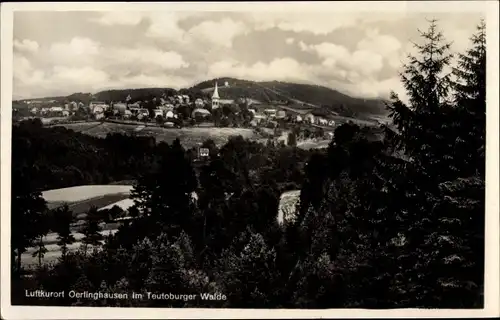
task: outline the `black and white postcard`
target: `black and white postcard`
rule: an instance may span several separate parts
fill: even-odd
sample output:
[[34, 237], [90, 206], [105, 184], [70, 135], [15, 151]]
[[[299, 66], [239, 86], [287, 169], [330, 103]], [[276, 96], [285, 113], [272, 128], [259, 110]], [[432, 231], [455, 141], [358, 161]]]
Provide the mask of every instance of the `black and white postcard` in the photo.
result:
[[491, 317], [499, 315], [499, 92], [499, 3], [495, 1], [338, 2], [42, 3], [2, 3], [1, 12], [1, 314], [4, 319], [145, 318]]

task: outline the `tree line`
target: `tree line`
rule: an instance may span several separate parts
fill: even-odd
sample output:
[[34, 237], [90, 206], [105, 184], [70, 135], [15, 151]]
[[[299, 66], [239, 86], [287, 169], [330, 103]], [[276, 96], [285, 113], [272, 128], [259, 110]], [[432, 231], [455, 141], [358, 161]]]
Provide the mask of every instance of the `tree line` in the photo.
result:
[[[32, 286], [50, 291], [68, 290], [114, 292], [223, 293], [228, 299], [223, 301], [107, 300], [71, 300], [29, 301], [33, 304], [156, 307], [306, 308], [483, 308], [484, 250], [485, 123], [486, 119], [485, 74], [486, 65], [485, 24], [481, 21], [468, 51], [458, 55], [458, 63], [453, 66], [450, 48], [435, 21], [431, 21], [429, 29], [421, 33], [423, 44], [416, 44], [419, 54], [411, 57], [400, 74], [409, 99], [405, 102], [394, 93], [388, 105], [395, 128], [384, 127], [384, 140], [373, 140], [359, 125], [347, 124], [338, 127], [327, 150], [305, 152], [293, 147], [273, 147], [235, 137], [219, 149], [208, 141], [210, 159], [200, 165], [196, 165], [177, 139], [172, 145], [136, 143], [143, 148], [144, 168], [140, 170], [132, 194], [135, 204], [129, 214], [135, 217], [93, 249], [67, 253], [52, 267], [41, 266], [30, 280], [14, 279], [18, 287]], [[48, 157], [48, 147], [13, 165], [18, 170], [13, 177], [13, 249], [22, 248], [37, 239], [37, 222], [44, 204], [30, 176], [34, 165], [29, 159]], [[276, 220], [280, 192], [296, 188], [301, 190], [295, 217], [279, 225]], [[27, 145], [31, 140], [12, 148], [34, 153]], [[125, 143], [134, 143], [132, 138], [116, 137]], [[87, 162], [98, 173], [103, 168]], [[111, 144], [98, 150], [115, 150]], [[453, 68], [452, 74], [443, 74], [447, 67]], [[87, 222], [89, 236], [95, 228]], [[66, 230], [59, 233], [61, 240], [68, 234]], [[27, 303], [20, 295], [16, 303]], [[147, 150], [156, 150], [149, 158]]]

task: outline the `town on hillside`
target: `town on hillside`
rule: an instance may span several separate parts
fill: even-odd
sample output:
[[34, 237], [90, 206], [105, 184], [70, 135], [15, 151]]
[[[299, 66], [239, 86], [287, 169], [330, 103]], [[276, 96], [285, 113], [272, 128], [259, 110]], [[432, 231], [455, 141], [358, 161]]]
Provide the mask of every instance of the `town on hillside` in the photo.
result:
[[[216, 126], [230, 127], [247, 126], [256, 127], [260, 126], [277, 127], [279, 122], [304, 123], [320, 127], [334, 127], [337, 114], [313, 107], [305, 108], [303, 104], [298, 108], [294, 108], [286, 100], [263, 103], [247, 97], [242, 97], [236, 100], [221, 97], [218, 88], [218, 83], [216, 82], [211, 97], [198, 98], [185, 94], [172, 95], [168, 96], [164, 94], [160, 99], [154, 97], [150, 100], [132, 100], [130, 95], [123, 101], [92, 101], [87, 105], [80, 101], [34, 100], [19, 100], [19, 104], [27, 106], [27, 111], [21, 113], [19, 108], [13, 108], [14, 119], [37, 117], [41, 118], [44, 123], [51, 124], [63, 123], [86, 120], [118, 120], [151, 124], [155, 123], [165, 127], [180, 127], [212, 124]], [[241, 118], [243, 122], [238, 122], [236, 118]], [[229, 85], [226, 81], [225, 86]]]
[[[209, 128], [244, 128], [253, 129], [261, 139], [274, 139], [279, 143], [298, 143], [306, 147], [326, 147], [333, 136], [334, 129], [343, 123], [353, 122], [365, 127], [371, 127], [375, 133], [380, 122], [375, 120], [370, 121], [349, 117], [344, 117], [333, 111], [294, 99], [271, 100], [264, 102], [248, 97], [233, 99], [224, 96], [219, 88], [219, 84], [216, 78], [212, 87], [200, 94], [194, 94], [164, 91], [160, 97], [150, 95], [136, 96], [133, 100], [129, 93], [123, 101], [98, 101], [91, 95], [87, 102], [65, 99], [32, 99], [15, 101], [13, 109], [13, 121], [39, 118], [45, 126], [69, 125], [88, 122], [109, 123], [136, 126], [133, 132], [137, 134], [147, 134], [142, 131], [143, 127], [173, 129], [194, 127]], [[224, 89], [230, 88], [231, 84], [226, 80], [223, 85]], [[293, 142], [289, 142], [290, 131], [294, 135]]]

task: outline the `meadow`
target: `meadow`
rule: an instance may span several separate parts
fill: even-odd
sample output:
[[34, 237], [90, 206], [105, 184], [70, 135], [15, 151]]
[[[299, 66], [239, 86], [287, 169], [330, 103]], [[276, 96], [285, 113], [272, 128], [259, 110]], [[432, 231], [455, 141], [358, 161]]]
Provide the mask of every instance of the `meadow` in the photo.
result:
[[217, 146], [224, 145], [229, 137], [241, 135], [243, 138], [253, 139], [257, 138], [253, 129], [243, 128], [225, 128], [203, 127], [175, 128], [164, 128], [156, 126], [147, 126], [143, 129], [139, 131], [135, 131], [138, 126], [137, 124], [126, 124], [110, 123], [106, 122], [98, 124], [94, 123], [85, 123], [63, 124], [60, 125], [72, 130], [93, 136], [103, 138], [109, 133], [133, 134], [139, 136], [154, 136], [157, 142], [163, 142], [171, 143], [178, 137], [185, 148], [190, 148], [198, 145], [211, 138]]

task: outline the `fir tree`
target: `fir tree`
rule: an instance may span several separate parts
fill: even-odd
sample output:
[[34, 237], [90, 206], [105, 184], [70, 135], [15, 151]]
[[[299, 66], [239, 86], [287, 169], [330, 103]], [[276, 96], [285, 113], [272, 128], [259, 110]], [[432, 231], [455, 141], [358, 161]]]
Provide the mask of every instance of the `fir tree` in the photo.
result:
[[197, 180], [191, 162], [186, 158], [185, 151], [177, 138], [171, 146], [163, 144], [159, 147], [160, 155], [155, 169], [140, 178], [132, 193], [132, 197], [135, 201], [138, 209], [146, 219], [152, 223], [150, 233], [166, 231], [169, 236], [177, 236], [182, 228], [189, 229], [194, 207], [192, 199], [192, 193], [196, 190], [197, 184]]
[[96, 207], [89, 208], [89, 210], [85, 219], [85, 222], [82, 233], [83, 233], [84, 237], [82, 241], [84, 248], [84, 254], [87, 254], [88, 245], [96, 246], [100, 245], [103, 238], [102, 234], [100, 233], [101, 229], [100, 225], [102, 218]]
[[53, 230], [58, 234], [57, 241], [58, 247], [59, 245], [64, 259], [68, 251], [68, 245], [74, 244], [75, 239], [70, 228], [73, 221], [73, 213], [69, 209], [67, 205], [64, 206], [55, 210], [54, 213]]
[[455, 82], [455, 90], [454, 101], [462, 119], [468, 119], [460, 123], [460, 131], [461, 137], [457, 138], [456, 150], [462, 157], [463, 164], [462, 173], [465, 169], [468, 173], [473, 173], [477, 170], [483, 177], [485, 170], [485, 147], [486, 125], [486, 26], [483, 20], [477, 25], [477, 33], [472, 36], [471, 41], [472, 47], [464, 53], [459, 54], [458, 66], [454, 68]]
[[450, 146], [448, 127], [450, 123], [448, 116], [451, 105], [450, 95], [451, 83], [451, 74], [444, 73], [451, 68], [450, 64], [453, 56], [449, 51], [452, 43], [446, 43], [442, 32], [438, 30], [437, 21], [431, 19], [428, 31], [419, 31], [424, 43], [414, 45], [418, 52], [418, 56], [408, 56], [409, 62], [405, 65], [400, 77], [408, 96], [408, 103], [402, 102], [396, 94], [392, 93], [392, 102], [388, 107], [394, 123], [399, 132], [396, 136], [399, 147], [403, 148], [412, 161], [424, 171], [426, 176], [434, 180], [442, 180], [458, 170], [449, 164], [449, 156], [452, 151], [453, 145]]
[[[23, 168], [17, 168], [13, 169], [12, 181], [11, 228], [12, 232], [11, 236], [12, 262], [14, 267], [14, 257], [16, 258], [14, 270], [18, 273], [21, 271], [21, 256], [33, 243], [34, 239], [40, 239], [40, 236], [46, 231], [39, 229], [38, 223], [43, 213], [46, 209], [46, 201], [42, 198], [41, 193], [34, 191], [32, 187], [32, 182], [28, 172], [30, 169], [26, 166]], [[17, 155], [22, 152], [20, 149], [24, 146], [17, 144], [13, 145], [13, 159], [17, 159]], [[28, 149], [30, 144], [29, 141], [26, 141]]]
[[45, 236], [49, 233], [50, 229], [50, 223], [48, 214], [44, 213], [39, 215], [36, 223], [37, 229], [36, 245], [36, 249], [31, 256], [38, 258], [39, 267], [43, 266], [42, 265], [42, 260], [44, 256], [47, 251], [43, 240]]
[[[420, 33], [426, 42], [422, 45], [416, 45], [421, 58], [411, 57], [401, 77], [409, 97], [408, 106], [395, 97], [391, 106], [392, 116], [399, 132], [396, 136], [410, 159], [401, 173], [404, 179], [398, 182], [391, 193], [401, 204], [401, 226], [404, 240], [398, 251], [400, 255], [399, 263], [405, 270], [402, 276], [408, 282], [401, 288], [405, 293], [405, 297], [411, 306], [440, 307], [460, 306], [465, 307], [477, 306], [480, 285], [479, 270], [482, 263], [480, 255], [471, 253], [471, 248], [481, 249], [480, 242], [482, 232], [481, 221], [484, 221], [484, 194], [474, 191], [476, 182], [482, 179], [473, 177], [478, 168], [481, 159], [473, 154], [484, 148], [484, 141], [480, 139], [484, 124], [479, 116], [482, 105], [484, 111], [484, 95], [481, 91], [481, 76], [485, 71], [481, 58], [475, 60], [485, 48], [481, 44], [481, 32], [473, 38], [477, 47], [460, 57], [461, 71], [454, 70], [459, 76], [459, 84], [453, 84], [449, 75], [442, 75], [444, 68], [449, 66], [451, 56], [448, 52], [449, 44], [443, 44], [443, 36], [437, 30], [436, 22], [432, 20], [428, 32]], [[457, 89], [453, 100], [449, 99], [453, 88]], [[472, 111], [478, 116], [469, 116]], [[464, 71], [465, 65], [471, 68]], [[478, 63], [469, 64], [470, 60]]]

